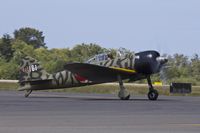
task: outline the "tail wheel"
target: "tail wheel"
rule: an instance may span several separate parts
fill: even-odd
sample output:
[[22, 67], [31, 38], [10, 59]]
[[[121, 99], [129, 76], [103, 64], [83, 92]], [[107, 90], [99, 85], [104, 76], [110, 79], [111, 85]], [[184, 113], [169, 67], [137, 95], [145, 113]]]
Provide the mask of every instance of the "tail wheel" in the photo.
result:
[[152, 90], [150, 91], [149, 91], [148, 95], [148, 99], [151, 100], [157, 100], [158, 96], [159, 95], [157, 90]]

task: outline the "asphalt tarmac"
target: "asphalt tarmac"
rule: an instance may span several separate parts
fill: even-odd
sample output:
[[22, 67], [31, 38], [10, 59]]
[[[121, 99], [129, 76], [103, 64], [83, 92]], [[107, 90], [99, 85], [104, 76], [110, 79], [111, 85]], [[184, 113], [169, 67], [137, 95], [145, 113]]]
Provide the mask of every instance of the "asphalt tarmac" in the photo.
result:
[[132, 99], [127, 101], [121, 101], [114, 95], [81, 94], [73, 94], [49, 92], [33, 92], [28, 99], [23, 97], [23, 92], [18, 92], [0, 91], [0, 133], [134, 133], [132, 132], [141, 133], [200, 133], [200, 97], [163, 96], [160, 96], [158, 101], [149, 101], [146, 96], [131, 96]]

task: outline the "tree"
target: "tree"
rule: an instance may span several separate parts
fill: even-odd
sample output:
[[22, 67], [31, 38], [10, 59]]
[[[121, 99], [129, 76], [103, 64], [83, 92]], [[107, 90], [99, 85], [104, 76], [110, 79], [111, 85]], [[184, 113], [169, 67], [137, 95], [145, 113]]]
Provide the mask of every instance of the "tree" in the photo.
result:
[[74, 47], [71, 51], [72, 56], [74, 61], [77, 61], [82, 62], [89, 58], [90, 57], [97, 54], [104, 52], [104, 49], [101, 47], [99, 45], [90, 43], [91, 44], [87, 44], [81, 43], [83, 44], [79, 44]]
[[12, 58], [14, 50], [13, 52], [12, 47], [12, 39], [10, 35], [6, 34], [5, 33], [0, 41], [0, 57], [4, 58], [7, 62], [8, 61]]
[[0, 79], [17, 79], [19, 71], [18, 73], [19, 68], [18, 70], [18, 64], [11, 62], [13, 61], [8, 62], [5, 60], [0, 58]]
[[20, 40], [14, 40], [12, 45], [12, 49], [14, 50], [12, 61], [13, 59], [17, 65], [18, 64], [20, 63], [22, 58], [26, 56], [36, 57], [35, 56], [34, 51], [35, 53], [33, 46], [29, 45], [27, 45], [24, 41]]
[[43, 36], [43, 32], [33, 28], [25, 27], [27, 28], [20, 28], [19, 30], [15, 30], [14, 33], [14, 38], [18, 40], [22, 40], [23, 41], [29, 45], [31, 45], [35, 48], [39, 48], [44, 47], [42, 48], [47, 48], [45, 42], [44, 44], [44, 39], [45, 37]]
[[68, 49], [50, 49], [50, 50], [42, 48], [37, 49], [33, 50], [35, 51], [36, 59], [38, 59], [42, 64], [42, 65], [47, 72], [52, 73], [53, 73], [64, 70], [64, 65], [70, 60], [69, 55], [70, 57], [70, 50]]
[[196, 53], [193, 58], [191, 60], [192, 73], [191, 74], [193, 75], [193, 79], [194, 78], [198, 81], [200, 81], [200, 59], [198, 55]]

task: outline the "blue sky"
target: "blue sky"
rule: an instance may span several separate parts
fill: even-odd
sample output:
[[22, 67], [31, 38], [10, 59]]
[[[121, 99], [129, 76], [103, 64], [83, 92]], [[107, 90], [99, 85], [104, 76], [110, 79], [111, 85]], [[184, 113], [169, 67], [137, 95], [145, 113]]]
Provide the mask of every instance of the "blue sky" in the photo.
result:
[[116, 48], [123, 47], [131, 50], [132, 51], [140, 51], [152, 49], [157, 50], [163, 53], [173, 54], [174, 53], [182, 53], [191, 57], [195, 53], [200, 54], [200, 0], [53, 0], [0, 0], [1, 4], [0, 13], [0, 33], [1, 37], [4, 33], [12, 34], [14, 30], [23, 27], [32, 27], [40, 30], [44, 32], [46, 43], [49, 48], [61, 48], [72, 47], [76, 44], [83, 43], [95, 43], [99, 44], [103, 47], [110, 48]]

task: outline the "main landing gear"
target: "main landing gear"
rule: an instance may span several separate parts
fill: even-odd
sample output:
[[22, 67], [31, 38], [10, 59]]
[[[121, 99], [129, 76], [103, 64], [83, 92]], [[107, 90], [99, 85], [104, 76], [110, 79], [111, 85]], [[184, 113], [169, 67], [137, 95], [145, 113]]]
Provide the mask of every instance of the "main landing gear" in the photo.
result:
[[148, 84], [149, 88], [148, 97], [149, 100], [157, 100], [158, 96], [159, 95], [157, 90], [155, 90], [152, 84], [150, 76], [148, 76], [147, 79]]
[[[119, 77], [118, 75], [118, 78], [120, 90], [118, 94], [118, 97], [122, 100], [129, 100], [130, 98], [130, 94], [126, 89], [123, 84], [123, 82], [120, 75]], [[148, 84], [149, 88], [148, 97], [149, 100], [157, 100], [158, 96], [159, 95], [157, 90], [155, 90], [152, 84], [150, 76], [148, 76], [147, 79]]]
[[32, 90], [26, 90], [26, 92], [24, 96], [27, 98], [32, 92]]
[[123, 84], [123, 82], [120, 75], [118, 75], [118, 78], [120, 90], [118, 94], [118, 97], [122, 100], [129, 100], [130, 98], [130, 94], [126, 89]]

